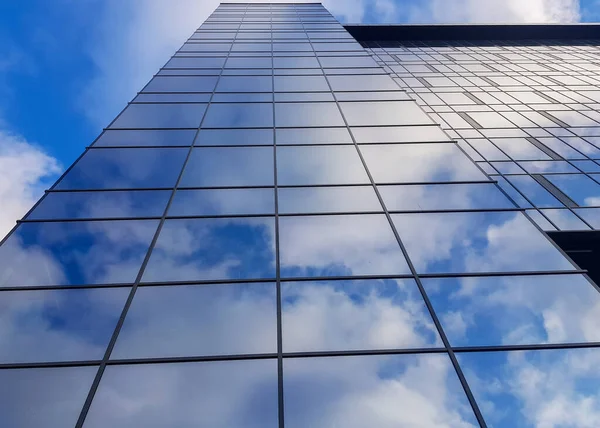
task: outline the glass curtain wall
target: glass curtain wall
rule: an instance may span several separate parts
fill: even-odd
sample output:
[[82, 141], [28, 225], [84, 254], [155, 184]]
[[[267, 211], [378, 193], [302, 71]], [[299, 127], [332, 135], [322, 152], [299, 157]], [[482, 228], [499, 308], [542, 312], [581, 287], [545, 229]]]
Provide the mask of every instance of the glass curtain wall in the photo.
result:
[[173, 56], [0, 245], [0, 425], [10, 427], [291, 427], [448, 427], [531, 426], [546, 414], [548, 403], [565, 403], [574, 418], [585, 403], [598, 402], [597, 390], [600, 332], [595, 328], [600, 300], [596, 289], [489, 175], [489, 166], [476, 163], [436, 124], [437, 116], [425, 112], [320, 4], [222, 4]]

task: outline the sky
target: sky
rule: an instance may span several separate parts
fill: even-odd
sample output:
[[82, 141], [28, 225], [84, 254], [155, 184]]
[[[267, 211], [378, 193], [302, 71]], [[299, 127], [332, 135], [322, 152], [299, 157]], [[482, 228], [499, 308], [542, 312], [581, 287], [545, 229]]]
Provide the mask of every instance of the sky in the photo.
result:
[[[1, 2], [0, 7], [0, 207], [0, 236], [6, 234], [42, 194], [96, 137], [100, 132], [217, 6], [218, 0], [56, 0], [49, 2], [42, 0], [29, 0], [25, 2]], [[328, 0], [323, 3], [342, 23], [455, 23], [592, 22], [600, 19], [600, 0]]]

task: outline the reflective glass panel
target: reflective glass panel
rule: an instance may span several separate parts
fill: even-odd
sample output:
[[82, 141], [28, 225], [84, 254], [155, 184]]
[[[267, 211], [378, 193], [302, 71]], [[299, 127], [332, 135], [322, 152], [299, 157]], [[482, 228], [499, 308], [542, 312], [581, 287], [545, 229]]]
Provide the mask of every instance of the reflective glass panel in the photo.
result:
[[173, 69], [182, 68], [222, 68], [225, 62], [225, 58], [221, 58], [215, 57], [212, 58], [208, 57], [201, 58], [195, 57], [189, 57], [185, 58], [181, 57], [175, 57], [170, 59], [164, 68], [175, 68]]
[[410, 273], [397, 241], [387, 220], [384, 215], [326, 215], [328, 216], [279, 217], [280, 231], [280, 251], [282, 276], [287, 277], [316, 276], [387, 275]]
[[274, 76], [275, 91], [280, 92], [295, 92], [328, 91], [330, 90], [326, 80], [323, 76]]
[[251, 148], [243, 147], [228, 148], [194, 148], [185, 169], [180, 183], [181, 187], [239, 186], [250, 186], [273, 185], [274, 179], [273, 156], [273, 148], [265, 147], [255, 147]]
[[[246, 361], [129, 365], [111, 366], [106, 369], [85, 422], [84, 428], [101, 428], [108, 427], [121, 428], [174, 426], [178, 427], [223, 428], [241, 426], [251, 428], [274, 428], [278, 427], [277, 406], [277, 360]], [[137, 403], [133, 407], [128, 403]]]
[[335, 126], [344, 126], [344, 122], [338, 108], [335, 103], [325, 103], [276, 103], [275, 109], [276, 119], [276, 126], [281, 127], [312, 127]]
[[600, 341], [600, 331], [589, 328], [592, 314], [600, 307], [600, 295], [582, 275], [549, 275], [542, 276], [480, 277], [428, 279], [422, 279], [423, 284], [452, 346], [483, 346], [533, 344]]
[[105, 130], [104, 132], [94, 144], [94, 146], [184, 146], [188, 146], [192, 144], [196, 131], [194, 130]]
[[116, 221], [49, 222], [22, 223], [0, 247], [0, 286], [78, 285], [82, 284], [119, 283], [130, 283], [135, 280], [158, 224], [158, 220], [128, 220]]
[[311, 351], [419, 348], [434, 346], [441, 346], [441, 342], [414, 280], [372, 280], [293, 282], [282, 283], [283, 352], [304, 352]]
[[198, 146], [239, 145], [269, 145], [273, 144], [273, 131], [270, 129], [221, 129], [217, 130], [209, 129], [201, 129], [194, 144]]
[[102, 359], [128, 296], [129, 288], [92, 289], [17, 291], [5, 291], [1, 293], [0, 344], [0, 363], [25, 363], [59, 361], [98, 360]]
[[379, 183], [408, 182], [442, 182], [465, 181], [489, 181], [488, 177], [453, 143], [433, 143], [429, 144], [374, 145], [361, 146], [360, 150], [366, 162], [367, 166], [375, 181]]
[[186, 190], [182, 189], [177, 191], [169, 209], [168, 216], [224, 215], [259, 214], [274, 214], [274, 189], [229, 189], [207, 190]]
[[138, 289], [110, 358], [140, 358], [273, 353], [277, 350], [276, 340], [277, 336], [276, 296], [274, 283], [254, 283], [248, 284], [193, 285], [185, 286], [143, 287]]
[[510, 176], [505, 178], [512, 184], [533, 204], [538, 207], [561, 207], [564, 205], [558, 200], [536, 181], [531, 176], [521, 175], [516, 176]]
[[469, 213], [442, 213], [396, 214], [392, 216], [395, 226], [418, 273], [504, 272], [509, 271], [540, 271], [573, 270], [574, 268], [550, 242], [524, 215], [518, 212], [474, 212]]
[[70, 427], [75, 425], [97, 371], [97, 367], [70, 367], [68, 368], [37, 368], [0, 370], [0, 425], [4, 427]]
[[424, 125], [433, 123], [429, 117], [417, 104], [412, 101], [380, 101], [376, 102], [339, 102], [347, 122], [351, 126], [390, 125]]
[[516, 427], [565, 426], [582, 427], [594, 425], [597, 419], [596, 404], [600, 399], [597, 386], [600, 380], [597, 362], [600, 358], [600, 349], [573, 349], [571, 350], [546, 350], [522, 352], [492, 352], [459, 354], [458, 358], [476, 400], [487, 405], [479, 406], [489, 426], [502, 427]]
[[492, 142], [514, 160], [548, 160], [551, 158], [524, 138], [493, 138]]
[[384, 75], [351, 75], [345, 76], [341, 75], [337, 76], [328, 76], [328, 80], [331, 86], [334, 91], [368, 91], [391, 90], [400, 90], [399, 86], [388, 76]]
[[431, 126], [423, 126], [371, 127], [352, 127], [352, 132], [358, 143], [384, 143], [407, 142], [447, 142], [451, 139], [443, 132], [439, 126], [435, 125]]
[[155, 76], [144, 88], [141, 92], [212, 92], [214, 89], [219, 76]]
[[272, 92], [272, 78], [269, 76], [222, 76], [219, 81], [215, 92]]
[[198, 128], [206, 109], [206, 104], [172, 104], [162, 103], [160, 104], [130, 104], [125, 109], [109, 127], [113, 129], [124, 128]]
[[189, 149], [161, 148], [129, 149], [106, 149], [89, 150], [57, 184], [55, 189], [65, 190], [74, 189], [105, 189], [112, 188], [116, 189], [139, 188], [170, 188], [174, 186], [179, 175]]
[[269, 103], [221, 104], [212, 103], [207, 112], [206, 117], [202, 125], [203, 128], [234, 128], [273, 127], [273, 105]]
[[98, 218], [158, 217], [162, 216], [172, 191], [163, 191], [134, 191], [54, 192], [48, 193], [27, 217], [28, 220], [85, 218], [89, 219]]
[[352, 139], [346, 127], [342, 128], [322, 128], [276, 129], [277, 144], [344, 144], [342, 143], [350, 144], [352, 143]]
[[351, 146], [297, 146], [293, 147], [277, 147], [277, 165], [278, 185], [295, 185], [368, 183], [369, 180], [355, 147]]
[[259, 218], [182, 219], [166, 219], [143, 276], [143, 281], [153, 282], [170, 281], [195, 281], [225, 279], [275, 278], [274, 229], [274, 220], [270, 218]]
[[439, 185], [427, 185], [377, 186], [389, 211], [397, 211], [446, 210], [461, 209], [479, 209], [516, 208], [494, 184], [441, 184]]
[[372, 186], [349, 186], [347, 187], [315, 187], [293, 188], [278, 188], [279, 193], [278, 202], [279, 213], [306, 213], [329, 212], [356, 212], [383, 211]]
[[401, 355], [395, 356], [368, 356], [290, 359], [284, 361], [284, 389], [285, 423], [288, 428], [321, 427], [363, 427], [367, 426], [388, 427], [450, 427], [473, 428], [478, 426], [452, 365], [446, 355]]
[[570, 198], [581, 206], [596, 206], [600, 204], [600, 185], [588, 177], [582, 174], [549, 174], [544, 177], [556, 186]]

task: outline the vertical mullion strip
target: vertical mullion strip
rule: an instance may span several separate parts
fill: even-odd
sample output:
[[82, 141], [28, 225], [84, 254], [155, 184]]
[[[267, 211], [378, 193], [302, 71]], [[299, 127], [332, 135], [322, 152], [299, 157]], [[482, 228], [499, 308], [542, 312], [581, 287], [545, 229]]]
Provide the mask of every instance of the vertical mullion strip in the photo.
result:
[[275, 251], [276, 273], [276, 294], [277, 316], [277, 369], [278, 391], [278, 428], [284, 428], [284, 407], [283, 384], [283, 371], [282, 328], [282, 296], [281, 289], [279, 227], [277, 167], [277, 141], [276, 124], [275, 101], [275, 86], [274, 63], [274, 44], [275, 40], [273, 36], [273, 12], [270, 8], [271, 62], [272, 92], [272, 97], [273, 143], [274, 193], [275, 215]]
[[[107, 365], [128, 311], [130, 307], [152, 252], [164, 224], [167, 214], [184, 171], [189, 160], [197, 137], [200, 129], [209, 109], [219, 81], [222, 75], [225, 63], [219, 75], [204, 113], [198, 126], [196, 133], [189, 150], [162, 216], [134, 283], [131, 288], [130, 292], [106, 350], [83, 406], [77, 421], [75, 428], [82, 428]], [[233, 41], [227, 54], [228, 59], [233, 45]]]
[[[429, 299], [413, 264], [394, 224], [390, 214], [387, 208], [363, 157], [356, 140], [345, 116], [340, 106], [336, 95], [332, 88], [327, 75], [324, 71], [320, 59], [316, 56], [322, 72], [333, 95], [337, 107], [351, 136], [356, 150], [369, 178], [371, 184], [382, 207], [396, 239], [405, 258], [411, 272], [417, 284], [418, 288], [430, 314], [458, 377], [476, 418], [481, 428], [488, 428], [485, 422], [460, 366], [447, 337]], [[312, 45], [310, 38], [308, 42]]]

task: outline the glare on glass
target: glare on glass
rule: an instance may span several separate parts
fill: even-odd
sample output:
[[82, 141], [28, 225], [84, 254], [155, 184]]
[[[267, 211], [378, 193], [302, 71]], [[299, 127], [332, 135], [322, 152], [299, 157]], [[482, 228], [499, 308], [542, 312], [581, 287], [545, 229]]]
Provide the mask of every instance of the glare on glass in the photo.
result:
[[276, 352], [277, 325], [275, 291], [275, 283], [253, 283], [248, 284], [191, 285], [181, 286], [142, 287], [138, 289], [128, 313], [111, 356], [113, 359], [247, 354]]
[[301, 352], [318, 351], [419, 348], [441, 346], [441, 342], [414, 280], [370, 280], [286, 282], [282, 284], [282, 302], [283, 348], [284, 352]]
[[[206, 428], [223, 428], [237, 426], [252, 428], [277, 428], [277, 363], [275, 359], [262, 360], [163, 364], [121, 365], [107, 367], [86, 419], [84, 428], [97, 428], [109, 426], [117, 428], [130, 428], [144, 426], [190, 426]], [[138, 403], [132, 407], [131, 402]]]
[[410, 271], [388, 221], [384, 214], [373, 215], [341, 215], [286, 217], [279, 217], [281, 275], [284, 277], [378, 275], [410, 274]]

